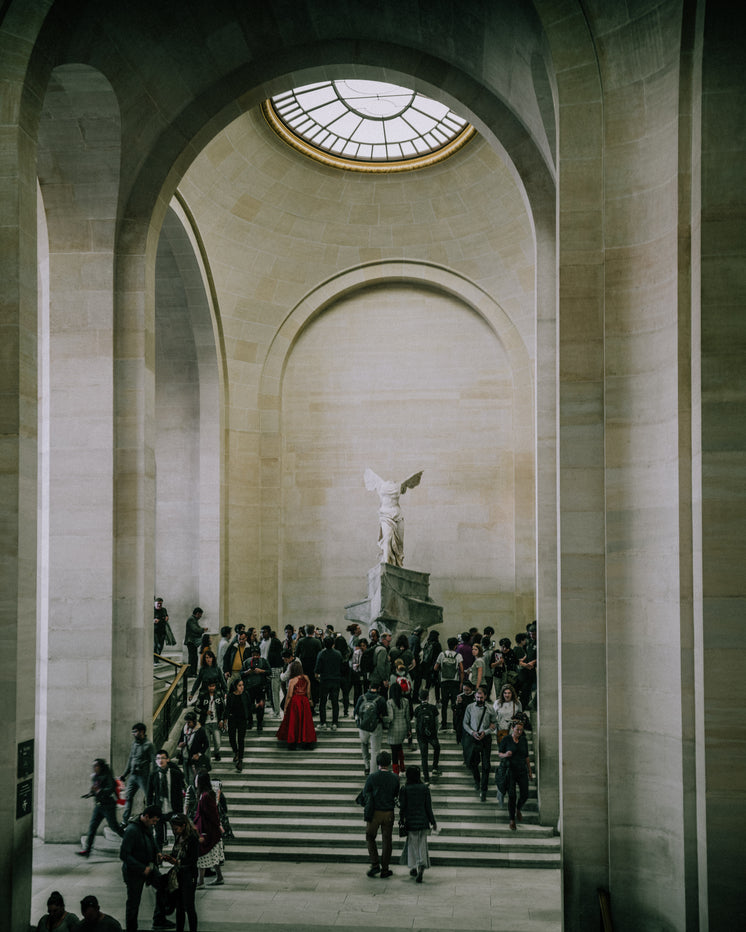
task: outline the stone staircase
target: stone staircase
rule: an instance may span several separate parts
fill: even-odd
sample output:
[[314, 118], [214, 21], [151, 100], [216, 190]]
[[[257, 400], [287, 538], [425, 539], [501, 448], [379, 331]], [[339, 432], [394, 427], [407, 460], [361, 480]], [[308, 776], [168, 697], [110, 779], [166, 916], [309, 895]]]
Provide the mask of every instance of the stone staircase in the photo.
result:
[[[316, 749], [289, 751], [278, 744], [274, 736], [279, 720], [267, 717], [263, 734], [248, 731], [243, 773], [237, 773], [231, 761], [232, 754], [225, 737], [223, 759], [213, 764], [213, 774], [222, 781], [235, 838], [225, 846], [228, 860], [297, 861], [311, 858], [321, 862], [367, 863], [362, 810], [354, 801], [364, 782], [357, 730], [352, 719], [341, 719], [338, 731], [319, 731]], [[560, 868], [560, 841], [553, 828], [539, 825], [535, 782], [516, 833], [509, 830], [507, 808], [498, 808], [492, 774], [487, 802], [482, 803], [473, 788], [472, 775], [463, 765], [461, 751], [451, 731], [441, 734], [440, 778], [431, 778], [430, 786], [440, 833], [429, 838], [430, 855], [434, 865], [495, 867]], [[416, 740], [410, 750], [405, 745], [405, 762], [420, 764]], [[395, 862], [404, 843], [395, 837]]]

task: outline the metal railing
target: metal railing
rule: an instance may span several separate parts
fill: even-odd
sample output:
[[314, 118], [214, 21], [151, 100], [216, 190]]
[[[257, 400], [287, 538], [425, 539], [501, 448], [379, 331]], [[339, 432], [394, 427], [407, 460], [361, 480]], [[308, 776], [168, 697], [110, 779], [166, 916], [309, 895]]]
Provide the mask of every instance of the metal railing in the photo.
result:
[[175, 676], [158, 707], [153, 714], [151, 734], [153, 742], [156, 748], [165, 746], [171, 731], [180, 715], [182, 710], [187, 706], [188, 698], [188, 678], [189, 665], [176, 662], [160, 655], [154, 654], [156, 660], [166, 663], [175, 668]]
[[598, 892], [601, 920], [601, 932], [613, 932], [613, 926], [611, 914], [610, 892], [602, 888], [598, 888]]

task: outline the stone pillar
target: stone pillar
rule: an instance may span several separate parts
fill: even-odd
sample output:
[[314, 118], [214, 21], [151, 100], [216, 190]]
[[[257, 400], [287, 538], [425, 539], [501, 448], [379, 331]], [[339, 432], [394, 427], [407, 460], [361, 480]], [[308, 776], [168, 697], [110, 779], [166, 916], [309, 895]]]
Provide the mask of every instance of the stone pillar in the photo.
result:
[[112, 758], [115, 771], [123, 769], [131, 741], [131, 726], [136, 721], [150, 722], [153, 713], [152, 628], [155, 558], [155, 473], [154, 306], [157, 235], [162, 217], [147, 216], [123, 221], [116, 260], [115, 317], [115, 363], [114, 372], [115, 416], [114, 503], [115, 513], [113, 631], [112, 706], [115, 712], [112, 722]]
[[[560, 821], [564, 868], [564, 912], [566, 929], [595, 928], [598, 922], [597, 887], [608, 887], [608, 791], [606, 765], [606, 671], [604, 409], [603, 294], [603, 215], [602, 98], [596, 59], [587, 25], [580, 11], [568, 16], [565, 4], [550, 2], [538, 4], [550, 41], [558, 90], [559, 160], [558, 194], [559, 224], [559, 319], [554, 346], [559, 397], [559, 499], [553, 488], [539, 489], [539, 515], [553, 503], [558, 516], [559, 562], [540, 564], [539, 585], [546, 573], [559, 573], [559, 636], [556, 642], [558, 715], [561, 810]], [[540, 685], [548, 654], [540, 641]], [[543, 712], [540, 716], [542, 742], [547, 725]], [[540, 693], [540, 710], [548, 704]], [[539, 373], [545, 369], [540, 356]], [[540, 635], [544, 616], [540, 613]]]
[[49, 316], [42, 343], [45, 347], [43, 486], [44, 532], [41, 539], [43, 599], [39, 625], [40, 669], [38, 688], [45, 715], [39, 725], [39, 768], [44, 775], [49, 767], [55, 776], [52, 790], [39, 801], [37, 833], [47, 841], [73, 841], [84, 830], [91, 805], [79, 797], [87, 787], [92, 759], [109, 756], [111, 719], [113, 507], [113, 256], [119, 165], [119, 114], [113, 93], [106, 79], [88, 66], [65, 66], [56, 70], [48, 87], [39, 134], [39, 177], [49, 240]]
[[38, 114], [38, 103], [23, 92], [34, 37], [46, 11], [41, 7], [32, 11], [11, 3], [4, 8], [0, 31], [0, 265], [0, 341], [3, 362], [0, 368], [0, 548], [0, 634], [4, 659], [0, 683], [0, 706], [3, 710], [6, 749], [0, 761], [0, 928], [14, 931], [28, 928], [31, 894], [33, 795], [26, 795], [26, 809], [17, 810], [19, 788], [36, 790], [34, 776], [18, 778], [17, 751], [20, 744], [34, 740], [36, 657], [36, 580], [37, 380], [36, 155], [33, 130]]
[[701, 377], [701, 430], [703, 695], [699, 697], [697, 713], [703, 717], [705, 782], [697, 803], [706, 812], [707, 835], [701, 868], [708, 895], [709, 929], [743, 928], [746, 924], [746, 908], [741, 871], [746, 824], [746, 691], [744, 676], [746, 664], [746, 549], [744, 531], [746, 527], [746, 440], [744, 348], [746, 344], [746, 150], [743, 129], [744, 72], [741, 40], [745, 23], [744, 9], [721, 2], [706, 3], [702, 73]]

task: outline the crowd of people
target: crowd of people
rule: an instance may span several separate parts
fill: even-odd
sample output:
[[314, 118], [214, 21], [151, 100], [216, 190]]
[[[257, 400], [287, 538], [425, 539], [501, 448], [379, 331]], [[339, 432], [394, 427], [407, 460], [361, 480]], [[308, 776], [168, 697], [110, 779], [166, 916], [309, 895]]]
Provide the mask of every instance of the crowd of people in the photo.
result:
[[[389, 877], [395, 805], [400, 807], [399, 831], [407, 839], [402, 858], [418, 884], [430, 865], [426, 833], [437, 828], [428, 784], [440, 775], [441, 735], [452, 730], [482, 802], [488, 797], [493, 741], [499, 761], [496, 778], [498, 804], [503, 807], [507, 796], [510, 830], [521, 820], [532, 772], [524, 730], [531, 727], [527, 710], [534, 708], [537, 660], [536, 621], [514, 637], [495, 640], [493, 628], [466, 631], [441, 645], [439, 631], [418, 628], [393, 640], [390, 632], [371, 628], [365, 637], [359, 624], [351, 623], [343, 635], [328, 627], [286, 625], [282, 641], [270, 627], [223, 626], [217, 646], [202, 623], [203, 610], [197, 606], [187, 622], [185, 640], [192, 683], [174, 762], [165, 748], [156, 751], [142, 722], [134, 724], [128, 761], [118, 781], [104, 758], [94, 761], [89, 795], [95, 802], [82, 855], [88, 858], [102, 820], [121, 838], [122, 876], [127, 888], [126, 931], [136, 931], [143, 886], [152, 885], [157, 895], [152, 927], [197, 931], [196, 889], [223, 884], [224, 839], [232, 837], [227, 804], [220, 781], [211, 776], [212, 762], [221, 760], [226, 735], [237, 773], [243, 770], [247, 732], [262, 733], [268, 716], [279, 724], [274, 737], [289, 750], [314, 748], [318, 731], [337, 731], [340, 715], [355, 718], [366, 780], [360, 799], [365, 808], [366, 838], [371, 863], [368, 876]], [[38, 929], [116, 929], [120, 925], [89, 902], [87, 926], [65, 911], [60, 894], [54, 893]], [[170, 630], [162, 599], [156, 599], [154, 623], [158, 649]], [[130, 819], [138, 792], [146, 806], [138, 817]], [[416, 738], [420, 762], [407, 764]], [[125, 803], [121, 825], [117, 820], [117, 801]], [[383, 844], [380, 860], [375, 839], [380, 829]], [[171, 825], [172, 847], [167, 851], [167, 826]]]

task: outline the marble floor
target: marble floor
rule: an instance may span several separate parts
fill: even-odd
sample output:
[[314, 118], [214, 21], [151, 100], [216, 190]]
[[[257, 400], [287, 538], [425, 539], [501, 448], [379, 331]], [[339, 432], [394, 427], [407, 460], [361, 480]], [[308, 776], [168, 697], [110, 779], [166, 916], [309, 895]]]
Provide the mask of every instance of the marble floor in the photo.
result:
[[[492, 869], [484, 868], [434, 868], [426, 873], [423, 885], [416, 885], [405, 867], [393, 864], [394, 876], [386, 880], [366, 878], [364, 865], [319, 863], [226, 862], [224, 886], [197, 892], [197, 906], [200, 932], [236, 932], [254, 924], [270, 925], [279, 932], [299, 932], [314, 926], [359, 932], [370, 930], [468, 930], [472, 932], [557, 932], [561, 927], [560, 871], [553, 870]], [[46, 909], [46, 900], [51, 890], [60, 890], [69, 910], [79, 915], [80, 900], [90, 892], [98, 897], [102, 910], [124, 923], [125, 892], [117, 856], [110, 853], [93, 853], [88, 861], [75, 856], [75, 846], [35, 843], [32, 914], [35, 924]], [[154, 899], [151, 890], [145, 890], [140, 912], [140, 929], [150, 929]]]

